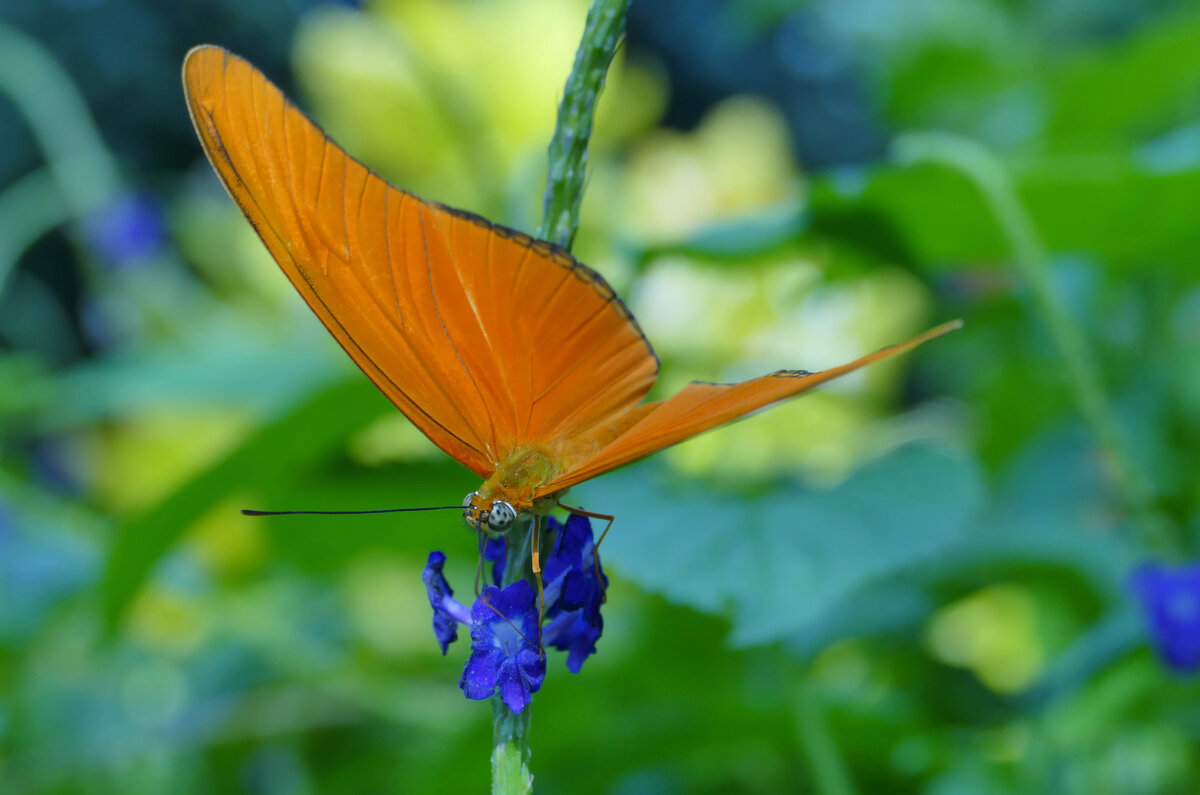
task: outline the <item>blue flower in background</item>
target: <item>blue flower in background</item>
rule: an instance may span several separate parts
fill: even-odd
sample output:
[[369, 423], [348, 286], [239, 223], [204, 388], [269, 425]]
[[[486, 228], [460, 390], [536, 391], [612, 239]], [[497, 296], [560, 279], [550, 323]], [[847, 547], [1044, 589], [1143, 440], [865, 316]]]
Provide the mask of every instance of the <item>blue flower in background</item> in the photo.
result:
[[30, 460], [31, 475], [41, 484], [57, 492], [78, 496], [82, 488], [79, 478], [72, 466], [72, 458], [74, 454], [62, 438], [57, 436], [47, 436], [38, 440], [31, 449]]
[[0, 649], [6, 643], [33, 637], [43, 629], [48, 616], [66, 600], [93, 585], [103, 557], [96, 542], [85, 534], [36, 514], [24, 515], [0, 496]]
[[83, 221], [83, 233], [87, 241], [103, 261], [114, 267], [136, 267], [160, 252], [165, 242], [165, 225], [162, 207], [154, 197], [144, 194], [124, 193]]
[[[457, 636], [458, 624], [470, 624], [472, 651], [459, 684], [469, 699], [486, 699], [498, 690], [512, 712], [521, 712], [541, 686], [546, 672], [545, 654], [538, 646], [539, 610], [534, 584], [524, 580], [499, 588], [508, 548], [505, 538], [488, 539], [482, 549], [483, 560], [493, 563], [491, 575], [496, 585], [488, 585], [469, 610], [452, 597], [452, 591], [443, 574], [445, 555], [438, 551], [432, 552], [422, 576], [433, 611], [433, 629], [444, 654]], [[593, 653], [604, 626], [600, 612], [608, 580], [598, 563], [591, 526], [586, 517], [572, 516], [563, 524], [550, 517], [545, 525], [551, 551], [543, 566], [544, 600], [542, 644], [568, 652], [567, 668], [577, 674], [585, 660]]]
[[448, 652], [449, 644], [456, 640], [458, 623], [470, 623], [470, 611], [453, 597], [453, 591], [443, 576], [443, 568], [446, 558], [443, 552], [435, 551], [430, 553], [426, 567], [422, 574], [430, 604], [433, 609], [433, 628], [444, 655]]
[[494, 586], [487, 586], [471, 610], [472, 652], [460, 680], [460, 686], [467, 697], [473, 699], [487, 699], [498, 689], [502, 699], [512, 712], [519, 713], [530, 703], [532, 694], [539, 690], [545, 678], [545, 658], [538, 648], [538, 613], [535, 587], [522, 579], [502, 589]]
[[1130, 579], [1131, 588], [1141, 604], [1145, 615], [1153, 644], [1167, 665], [1179, 672], [1191, 672], [1200, 668], [1200, 562], [1174, 568], [1148, 561], [1137, 568]]

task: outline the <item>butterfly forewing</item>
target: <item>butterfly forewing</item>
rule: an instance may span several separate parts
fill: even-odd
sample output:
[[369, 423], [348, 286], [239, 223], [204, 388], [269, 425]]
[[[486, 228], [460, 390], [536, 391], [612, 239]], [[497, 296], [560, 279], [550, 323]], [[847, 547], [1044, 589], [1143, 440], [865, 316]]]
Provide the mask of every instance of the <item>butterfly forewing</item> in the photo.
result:
[[554, 451], [585, 439], [596, 449], [630, 424], [657, 374], [657, 360], [632, 318], [602, 279], [553, 246], [395, 189], [334, 144], [249, 63], [217, 47], [199, 47], [190, 52], [184, 66], [185, 93], [201, 142], [220, 178], [291, 282], [341, 345], [387, 397], [439, 447], [485, 478], [512, 452], [528, 445]]

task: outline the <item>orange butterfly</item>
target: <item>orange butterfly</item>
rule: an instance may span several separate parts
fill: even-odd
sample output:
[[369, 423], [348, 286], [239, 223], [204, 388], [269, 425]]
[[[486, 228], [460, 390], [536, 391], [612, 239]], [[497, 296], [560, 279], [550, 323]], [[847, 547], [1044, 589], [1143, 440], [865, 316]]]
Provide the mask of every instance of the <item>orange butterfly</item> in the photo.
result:
[[187, 54], [182, 75], [191, 117], [209, 160], [227, 189], [299, 293], [365, 374], [431, 441], [485, 480], [463, 503], [464, 517], [475, 529], [492, 534], [506, 532], [519, 517], [547, 515], [572, 486], [881, 359], [909, 350], [962, 324], [955, 320], [905, 342], [824, 372], [780, 371], [737, 384], [692, 383], [666, 401], [642, 402], [656, 380], [660, 362], [632, 315], [603, 278], [555, 245], [397, 189], [339, 148], [251, 64], [221, 48], [201, 45]]

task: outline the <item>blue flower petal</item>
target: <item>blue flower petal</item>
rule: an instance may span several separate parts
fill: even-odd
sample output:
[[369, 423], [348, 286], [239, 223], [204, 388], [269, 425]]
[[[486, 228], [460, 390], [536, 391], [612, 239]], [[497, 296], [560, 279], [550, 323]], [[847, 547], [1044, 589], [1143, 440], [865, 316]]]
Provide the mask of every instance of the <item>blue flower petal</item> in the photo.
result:
[[1187, 673], [1200, 669], [1200, 562], [1173, 568], [1154, 562], [1147, 562], [1136, 568], [1130, 580], [1130, 586], [1142, 607], [1153, 644], [1166, 664], [1177, 671]]
[[512, 712], [519, 713], [530, 703], [532, 696], [530, 683], [523, 676], [517, 665], [513, 663], [502, 667], [498, 683], [499, 691], [502, 699]]
[[446, 558], [441, 551], [430, 552], [426, 567], [422, 574], [422, 579], [425, 584], [430, 605], [434, 610], [432, 623], [435, 634], [444, 655], [448, 652], [449, 644], [456, 640], [458, 623], [470, 623], [470, 613], [467, 608], [452, 597], [453, 592], [443, 575], [443, 569]]
[[587, 517], [572, 514], [564, 525], [551, 518], [548, 525], [558, 533], [554, 548], [544, 567], [547, 595], [546, 603], [551, 609], [558, 607], [567, 610], [583, 608], [597, 593], [602, 596], [607, 580], [603, 575], [602, 568], [596, 565], [595, 550], [592, 530]]
[[577, 674], [586, 659], [596, 651], [595, 645], [602, 632], [603, 624], [600, 612], [607, 580], [597, 563], [591, 524], [585, 516], [572, 515], [563, 526], [552, 520], [551, 527], [558, 531], [558, 538], [545, 568], [550, 584], [546, 589], [548, 609], [542, 638], [545, 644], [568, 652], [567, 668]]
[[543, 684], [545, 676], [545, 656], [534, 648], [530, 647], [521, 651], [517, 658], [517, 665], [522, 675], [529, 685], [531, 692], [537, 692]]
[[472, 653], [465, 667], [459, 684], [465, 695], [470, 699], [481, 700], [489, 698], [493, 693], [500, 678], [505, 656], [497, 650]]
[[596, 651], [596, 643], [602, 633], [603, 622], [598, 609], [594, 611], [582, 609], [561, 612], [548, 621], [543, 634], [544, 642], [552, 647], [568, 652], [567, 667], [573, 673], [579, 673], [584, 661]]
[[473, 699], [487, 698], [498, 688], [504, 701], [513, 712], [521, 712], [544, 682], [545, 661], [537, 646], [538, 615], [535, 590], [529, 582], [522, 580], [502, 588], [487, 586], [471, 608], [472, 653], [460, 681], [464, 694]]
[[571, 570], [578, 570], [581, 566], [585, 546], [589, 545], [592, 539], [590, 524], [585, 516], [571, 515], [565, 524], [558, 522], [553, 516], [547, 519], [547, 529], [554, 533], [556, 539], [552, 550], [543, 567], [544, 579], [548, 581], [557, 579]]
[[472, 632], [478, 626], [485, 624], [489, 626], [496, 623], [516, 625], [523, 634], [527, 634], [525, 625], [532, 621], [532, 627], [536, 635], [537, 613], [535, 599], [536, 593], [533, 585], [526, 580], [520, 580], [504, 588], [487, 586], [471, 608]]

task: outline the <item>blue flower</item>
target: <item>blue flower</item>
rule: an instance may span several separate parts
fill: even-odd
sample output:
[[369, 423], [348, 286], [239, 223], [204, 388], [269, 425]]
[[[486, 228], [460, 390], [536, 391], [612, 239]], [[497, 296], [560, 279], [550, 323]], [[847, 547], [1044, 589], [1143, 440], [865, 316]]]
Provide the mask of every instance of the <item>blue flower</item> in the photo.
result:
[[488, 699], [498, 688], [502, 699], [512, 712], [519, 713], [530, 703], [532, 694], [539, 690], [545, 678], [545, 659], [538, 647], [538, 613], [535, 589], [528, 581], [520, 580], [502, 589], [494, 586], [487, 586], [471, 610], [472, 652], [460, 680], [460, 686], [466, 696], [472, 699]]
[[1141, 604], [1145, 615], [1153, 644], [1166, 664], [1177, 671], [1186, 673], [1200, 669], [1200, 562], [1174, 568], [1148, 561], [1137, 568], [1130, 579], [1131, 588]]
[[136, 266], [144, 263], [159, 252], [165, 243], [165, 224], [160, 203], [152, 196], [129, 192], [116, 197], [112, 202], [86, 218], [83, 224], [84, 235], [92, 247], [107, 264], [116, 267]]
[[444, 655], [448, 652], [449, 644], [457, 639], [458, 623], [470, 623], [470, 611], [453, 597], [453, 591], [445, 579], [443, 569], [446, 558], [443, 552], [434, 551], [429, 554], [427, 565], [422, 574], [422, 579], [426, 587], [428, 598], [433, 611], [433, 628]]
[[550, 529], [556, 533], [557, 541], [544, 569], [546, 584], [547, 624], [542, 635], [545, 643], [568, 653], [567, 667], [574, 673], [578, 673], [584, 661], [596, 651], [595, 645], [602, 632], [603, 622], [600, 610], [608, 580], [597, 562], [592, 530], [587, 517], [571, 515], [564, 526], [551, 517], [548, 521]]
[[519, 714], [541, 687], [546, 673], [545, 654], [539, 646], [539, 618], [546, 619], [540, 638], [543, 644], [568, 652], [567, 667], [575, 674], [593, 652], [604, 627], [601, 613], [607, 580], [598, 562], [591, 526], [586, 517], [571, 516], [564, 525], [553, 518], [547, 519], [550, 553], [543, 561], [544, 616], [540, 616], [536, 588], [525, 579], [500, 588], [508, 551], [507, 542], [503, 537], [482, 542], [483, 559], [492, 562], [491, 576], [496, 584], [487, 586], [469, 610], [455, 599], [443, 573], [445, 554], [432, 551], [422, 576], [433, 612], [433, 629], [444, 654], [457, 636], [458, 624], [470, 624], [472, 650], [459, 684], [467, 698], [483, 700], [498, 692], [510, 710]]

